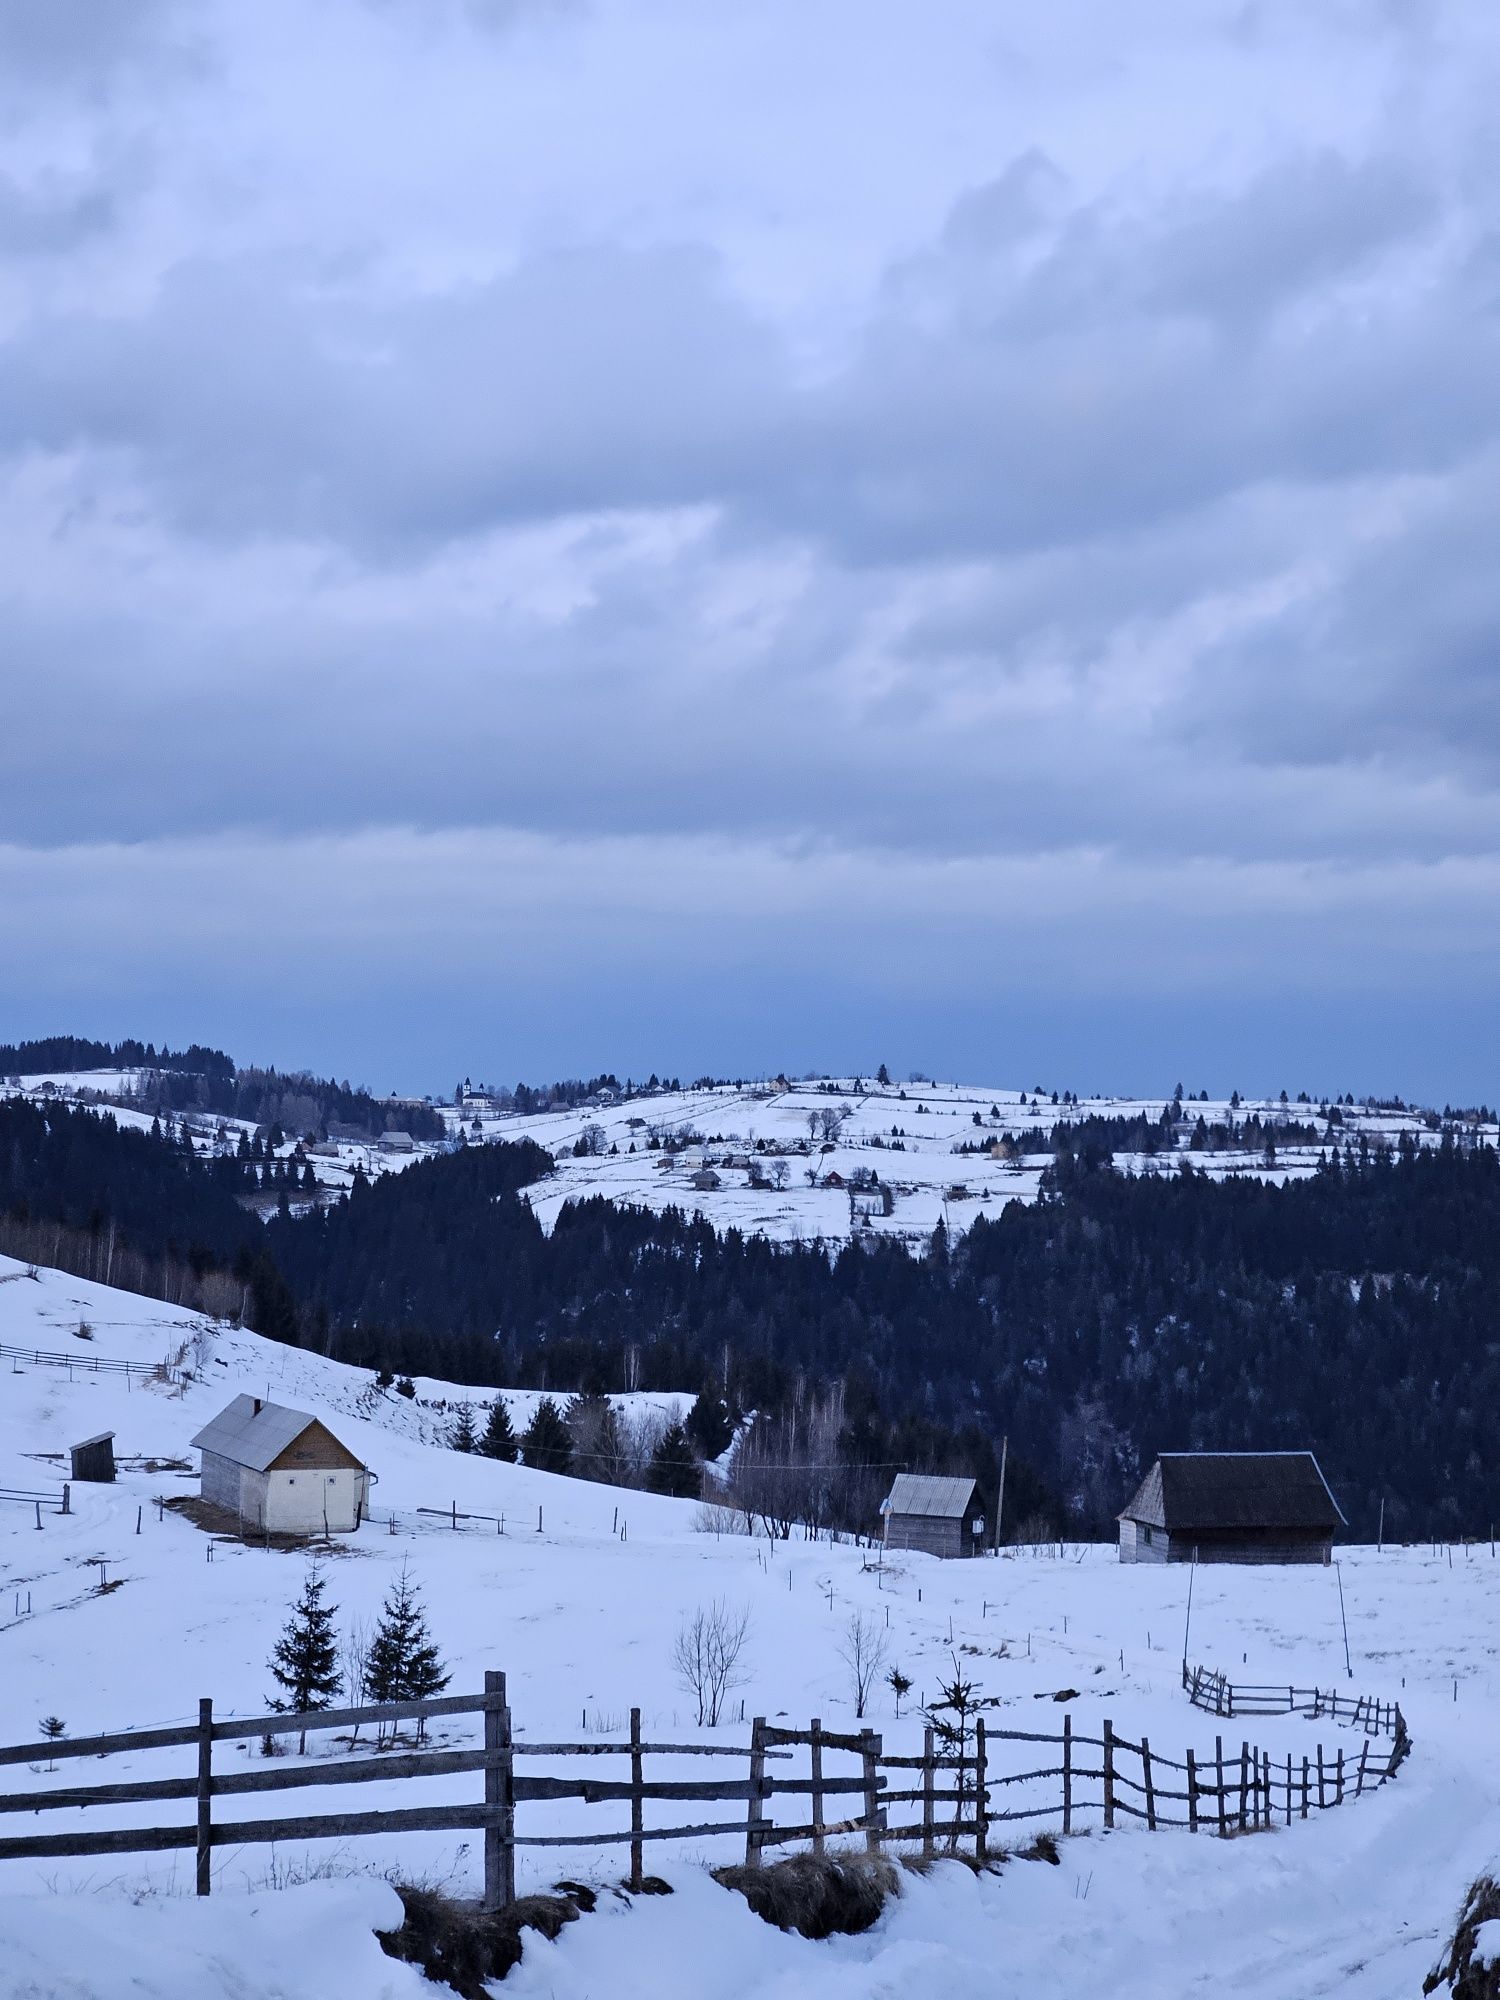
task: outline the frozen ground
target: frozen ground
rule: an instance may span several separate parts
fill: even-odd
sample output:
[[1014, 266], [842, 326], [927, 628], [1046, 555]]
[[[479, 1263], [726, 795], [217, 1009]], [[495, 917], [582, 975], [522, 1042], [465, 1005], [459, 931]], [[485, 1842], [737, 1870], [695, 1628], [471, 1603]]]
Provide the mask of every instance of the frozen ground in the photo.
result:
[[[32, 1740], [42, 1715], [57, 1714], [73, 1734], [189, 1719], [206, 1693], [220, 1714], [260, 1712], [271, 1687], [264, 1661], [304, 1571], [301, 1557], [216, 1543], [155, 1501], [194, 1489], [187, 1438], [242, 1387], [322, 1411], [378, 1473], [377, 1517], [328, 1568], [340, 1624], [374, 1616], [398, 1563], [409, 1558], [458, 1689], [503, 1667], [519, 1732], [537, 1738], [615, 1733], [638, 1703], [649, 1735], [692, 1733], [692, 1714], [671, 1666], [680, 1616], [716, 1597], [751, 1612], [748, 1676], [721, 1739], [744, 1742], [739, 1710], [847, 1728], [854, 1718], [837, 1642], [853, 1608], [888, 1617], [893, 1659], [930, 1691], [958, 1648], [1009, 1727], [1055, 1726], [1054, 1692], [1073, 1688], [1075, 1728], [1096, 1734], [1101, 1718], [1171, 1754], [1211, 1745], [1213, 1728], [1179, 1692], [1186, 1580], [1180, 1571], [1120, 1567], [1106, 1548], [951, 1565], [913, 1556], [879, 1574], [857, 1548], [701, 1533], [695, 1506], [463, 1457], [430, 1443], [440, 1412], [375, 1392], [359, 1372], [75, 1279], [0, 1262], [0, 1343], [80, 1351], [73, 1372], [0, 1362], [0, 1488], [55, 1485], [68, 1442], [112, 1427], [123, 1470], [115, 1487], [75, 1487], [70, 1518], [0, 1504], [0, 1741]], [[1320, 1819], [1245, 1841], [1093, 1831], [1064, 1844], [1061, 1867], [1017, 1862], [983, 1883], [950, 1864], [909, 1890], [868, 1937], [814, 1946], [767, 1930], [701, 1872], [736, 1843], [662, 1844], [654, 1855], [678, 1894], [632, 1907], [610, 1899], [551, 1946], [534, 1942], [510, 1989], [560, 2000], [838, 1996], [1190, 1994], [1409, 1996], [1418, 1991], [1468, 1879], [1500, 1849], [1500, 1706], [1494, 1650], [1500, 1569], [1487, 1544], [1476, 1550], [1346, 1551], [1342, 1564], [1355, 1672], [1346, 1680], [1334, 1571], [1200, 1572], [1189, 1651], [1245, 1680], [1336, 1683], [1401, 1699], [1417, 1746], [1395, 1786]], [[14, 1996], [408, 1994], [415, 1976], [372, 1955], [368, 1932], [383, 1890], [333, 1882], [268, 1893], [308, 1861], [474, 1884], [474, 1853], [465, 1836], [420, 1835], [298, 1854], [218, 1849], [212, 1916], [185, 1894], [191, 1865], [174, 1856], [0, 1867], [0, 1993]], [[200, 1377], [181, 1389], [90, 1373], [92, 1354], [159, 1361], [184, 1352]], [[1289, 1717], [1249, 1726], [1269, 1751], [1298, 1756], [1329, 1728]], [[603, 1807], [523, 1807], [523, 1833], [602, 1824]], [[361, 1983], [319, 1984], [294, 1944], [305, 1926]], [[880, 1690], [871, 1719], [891, 1748], [915, 1748], [920, 1728]], [[110, 1760], [109, 1777], [180, 1775], [181, 1751]], [[573, 1850], [567, 1864], [604, 1883], [619, 1876], [619, 1852]], [[452, 1503], [506, 1520], [453, 1529], [418, 1509]], [[12, 1772], [7, 1789], [74, 1782], [67, 1766]], [[424, 1782], [424, 1799], [469, 1798], [473, 1779]], [[299, 1810], [344, 1809], [348, 1794], [308, 1788]], [[523, 1852], [522, 1885], [551, 1879], [544, 1855]], [[418, 1384], [429, 1406], [456, 1396], [451, 1385]], [[371, 1784], [360, 1802], [391, 1803], [393, 1787]], [[468, 1719], [455, 1719], [445, 1739], [467, 1742]]]

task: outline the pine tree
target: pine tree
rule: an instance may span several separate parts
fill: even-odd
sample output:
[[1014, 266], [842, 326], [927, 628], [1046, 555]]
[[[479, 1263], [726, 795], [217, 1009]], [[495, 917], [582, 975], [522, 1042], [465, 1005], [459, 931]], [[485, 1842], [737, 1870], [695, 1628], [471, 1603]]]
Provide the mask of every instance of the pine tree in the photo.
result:
[[647, 1477], [649, 1490], [674, 1497], [691, 1498], [699, 1497], [702, 1489], [702, 1472], [686, 1432], [681, 1424], [675, 1422], [667, 1429], [653, 1454]]
[[[376, 1703], [427, 1699], [441, 1692], [450, 1679], [428, 1630], [425, 1613], [415, 1584], [411, 1580], [405, 1561], [386, 1598], [368, 1657], [367, 1683], [370, 1699]], [[418, 1738], [425, 1732], [419, 1719]]]
[[686, 1429], [689, 1437], [705, 1458], [717, 1458], [727, 1448], [735, 1432], [723, 1398], [706, 1389], [698, 1395], [686, 1421]]
[[567, 1473], [571, 1462], [572, 1444], [568, 1427], [554, 1401], [549, 1397], [543, 1397], [522, 1440], [525, 1465], [531, 1468], [558, 1473]]
[[479, 1453], [509, 1463], [516, 1463], [518, 1448], [516, 1436], [505, 1399], [498, 1395], [490, 1407], [486, 1428], [477, 1446]]
[[472, 1453], [478, 1448], [472, 1406], [466, 1402], [459, 1406], [458, 1414], [449, 1432], [448, 1441], [450, 1448], [463, 1453]]
[[[305, 1713], [329, 1708], [341, 1685], [333, 1623], [336, 1607], [323, 1604], [324, 1580], [313, 1564], [268, 1665], [284, 1696], [270, 1698], [270, 1707], [279, 1712]], [[305, 1752], [306, 1731], [299, 1738], [299, 1754]]]

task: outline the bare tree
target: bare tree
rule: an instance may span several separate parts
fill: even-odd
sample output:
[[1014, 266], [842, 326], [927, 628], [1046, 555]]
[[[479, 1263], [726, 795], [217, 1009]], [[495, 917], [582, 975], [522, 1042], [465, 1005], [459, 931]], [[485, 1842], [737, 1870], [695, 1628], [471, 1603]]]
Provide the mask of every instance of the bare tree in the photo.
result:
[[785, 1158], [776, 1158], [769, 1167], [769, 1181], [777, 1191], [786, 1189], [790, 1176], [790, 1164]]
[[849, 1671], [857, 1719], [863, 1719], [871, 1688], [887, 1659], [889, 1649], [886, 1634], [871, 1614], [859, 1610], [850, 1616], [836, 1650]]
[[[340, 1645], [339, 1654], [344, 1685], [351, 1706], [357, 1708], [364, 1706], [368, 1698], [368, 1662], [373, 1629], [369, 1618], [353, 1617], [346, 1628]], [[358, 1740], [359, 1727], [356, 1723], [352, 1740]]]
[[750, 1615], [747, 1608], [732, 1609], [721, 1600], [715, 1600], [706, 1608], [702, 1607], [681, 1621], [674, 1645], [674, 1661], [681, 1683], [695, 1697], [698, 1726], [717, 1727], [727, 1695], [747, 1678], [738, 1668], [749, 1633]]

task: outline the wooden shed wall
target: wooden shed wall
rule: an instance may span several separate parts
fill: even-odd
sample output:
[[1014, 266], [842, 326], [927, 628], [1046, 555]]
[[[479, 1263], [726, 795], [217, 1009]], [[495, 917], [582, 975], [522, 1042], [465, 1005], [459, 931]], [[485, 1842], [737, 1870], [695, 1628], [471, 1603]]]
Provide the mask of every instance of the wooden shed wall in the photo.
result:
[[964, 1555], [962, 1520], [948, 1517], [902, 1514], [891, 1514], [886, 1521], [886, 1545], [893, 1549], [919, 1551], [946, 1558]]

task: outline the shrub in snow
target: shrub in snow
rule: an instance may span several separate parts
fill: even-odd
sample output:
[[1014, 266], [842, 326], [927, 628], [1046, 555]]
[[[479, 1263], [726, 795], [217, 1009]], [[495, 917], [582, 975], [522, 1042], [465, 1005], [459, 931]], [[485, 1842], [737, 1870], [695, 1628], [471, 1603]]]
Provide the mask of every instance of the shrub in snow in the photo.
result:
[[824, 1856], [798, 1855], [761, 1867], [730, 1866], [712, 1870], [716, 1882], [743, 1895], [752, 1910], [769, 1924], [816, 1941], [837, 1934], [856, 1934], [870, 1928], [880, 1916], [887, 1900], [900, 1891], [897, 1868], [883, 1855], [852, 1853]]
[[681, 1620], [674, 1646], [674, 1661], [681, 1683], [695, 1697], [698, 1726], [717, 1727], [727, 1695], [747, 1678], [739, 1666], [748, 1636], [750, 1620], [748, 1608], [732, 1609], [719, 1599]]
[[1430, 1995], [1442, 1987], [1457, 2000], [1500, 2000], [1500, 1882], [1488, 1874], [1478, 1877], [1467, 1892], [1447, 1955], [1424, 1980], [1423, 1992]]

